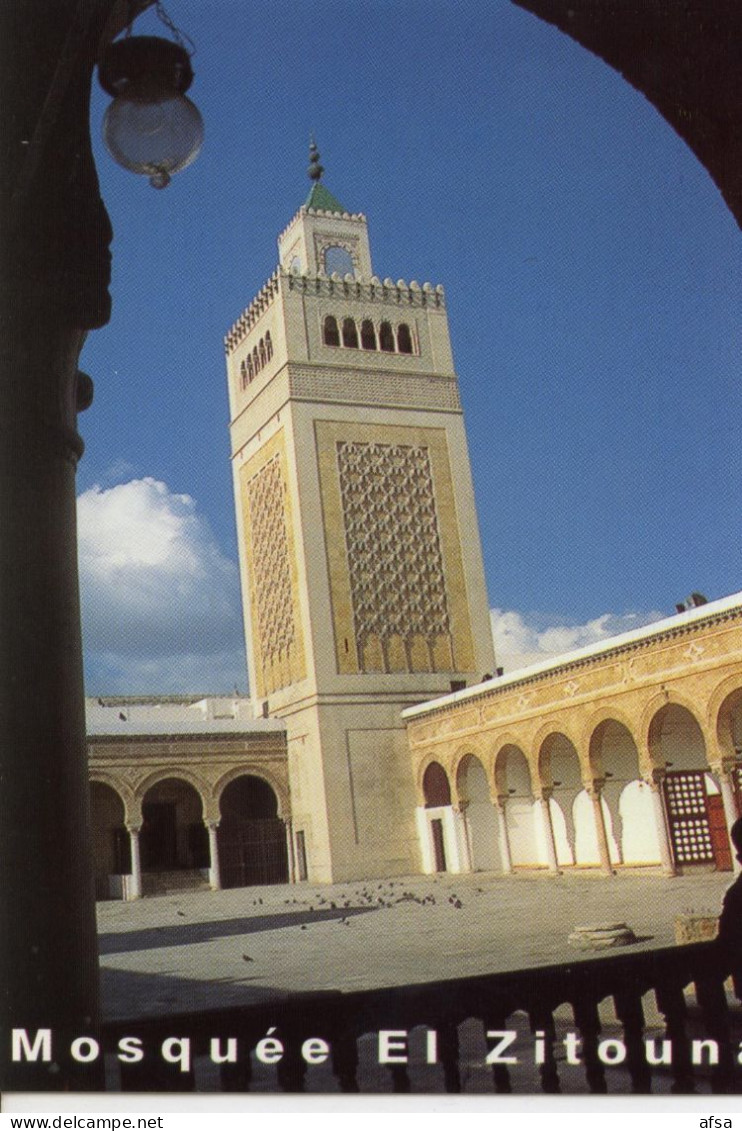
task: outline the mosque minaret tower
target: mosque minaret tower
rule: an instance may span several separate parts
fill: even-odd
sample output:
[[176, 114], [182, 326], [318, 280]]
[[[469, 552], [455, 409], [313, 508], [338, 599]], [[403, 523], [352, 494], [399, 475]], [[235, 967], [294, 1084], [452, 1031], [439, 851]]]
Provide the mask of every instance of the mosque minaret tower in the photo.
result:
[[421, 855], [414, 817], [420, 783], [414, 782], [401, 710], [481, 679], [495, 664], [467, 445], [442, 287], [380, 278], [373, 273], [366, 216], [345, 209], [323, 183], [319, 152], [312, 142], [309, 171], [311, 192], [278, 240], [279, 266], [226, 336], [231, 442], [250, 685], [256, 713], [286, 721], [293, 826], [291, 839], [297, 878], [328, 881], [419, 872]]

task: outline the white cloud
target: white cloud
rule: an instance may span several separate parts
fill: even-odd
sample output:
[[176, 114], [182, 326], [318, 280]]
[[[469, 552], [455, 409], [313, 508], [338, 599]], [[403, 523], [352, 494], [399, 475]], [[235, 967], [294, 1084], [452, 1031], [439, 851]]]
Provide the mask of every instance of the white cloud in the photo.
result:
[[655, 611], [618, 614], [608, 612], [582, 624], [554, 623], [554, 619], [540, 614], [522, 614], [513, 610], [492, 609], [490, 613], [497, 662], [508, 674], [526, 667], [587, 646], [616, 635], [642, 627], [663, 618], [668, 614]]
[[236, 684], [244, 690], [246, 677], [237, 566], [223, 555], [192, 497], [172, 493], [164, 483], [145, 477], [104, 489], [96, 485], [78, 498], [79, 554], [88, 693], [231, 691]]

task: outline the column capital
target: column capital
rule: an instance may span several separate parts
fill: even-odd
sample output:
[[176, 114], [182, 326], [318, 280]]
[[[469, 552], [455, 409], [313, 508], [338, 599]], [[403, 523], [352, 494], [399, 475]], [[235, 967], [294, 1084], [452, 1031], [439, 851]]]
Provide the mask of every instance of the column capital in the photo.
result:
[[142, 823], [127, 822], [125, 826], [127, 830], [130, 834], [137, 835], [140, 833], [142, 827]]
[[606, 783], [606, 779], [603, 777], [583, 780], [583, 787], [591, 799], [600, 798]]
[[652, 768], [644, 778], [646, 782], [654, 792], [659, 791], [662, 787], [667, 775], [666, 769], [662, 768]]
[[215, 830], [219, 828], [220, 824], [220, 820], [212, 818], [205, 818], [203, 822], [206, 828], [210, 830]]
[[539, 800], [547, 802], [551, 800], [554, 790], [554, 786], [545, 786], [536, 791], [536, 795]]
[[734, 770], [740, 763], [733, 757], [721, 757], [709, 762], [709, 771], [720, 776], [724, 776], [731, 775]]

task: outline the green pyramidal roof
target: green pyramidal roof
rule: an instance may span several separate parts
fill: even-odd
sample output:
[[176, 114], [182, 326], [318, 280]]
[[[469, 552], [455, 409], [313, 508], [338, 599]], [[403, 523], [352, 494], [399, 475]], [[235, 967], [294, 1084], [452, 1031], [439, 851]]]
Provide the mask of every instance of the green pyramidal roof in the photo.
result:
[[342, 214], [348, 211], [329, 191], [318, 179], [314, 184], [305, 203], [305, 207], [312, 209], [332, 212]]

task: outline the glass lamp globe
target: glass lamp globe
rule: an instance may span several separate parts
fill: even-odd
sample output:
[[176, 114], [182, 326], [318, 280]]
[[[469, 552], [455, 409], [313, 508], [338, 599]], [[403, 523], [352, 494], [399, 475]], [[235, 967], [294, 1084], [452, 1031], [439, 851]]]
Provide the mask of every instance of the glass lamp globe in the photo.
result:
[[197, 156], [203, 141], [203, 123], [199, 111], [185, 95], [193, 76], [187, 52], [177, 44], [154, 37], [132, 37], [109, 45], [99, 66], [99, 79], [104, 89], [115, 97], [104, 116], [103, 139], [114, 160], [130, 171], [149, 176], [152, 187], [163, 188], [170, 182], [171, 175], [189, 165]]
[[106, 147], [116, 161], [125, 168], [135, 173], [149, 176], [151, 186], [158, 188], [166, 187], [172, 175], [189, 165], [197, 156], [203, 142], [203, 124], [200, 113], [192, 102], [184, 96], [156, 102], [140, 102], [121, 97], [114, 100], [106, 111], [103, 124], [103, 136]]

